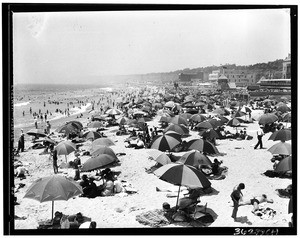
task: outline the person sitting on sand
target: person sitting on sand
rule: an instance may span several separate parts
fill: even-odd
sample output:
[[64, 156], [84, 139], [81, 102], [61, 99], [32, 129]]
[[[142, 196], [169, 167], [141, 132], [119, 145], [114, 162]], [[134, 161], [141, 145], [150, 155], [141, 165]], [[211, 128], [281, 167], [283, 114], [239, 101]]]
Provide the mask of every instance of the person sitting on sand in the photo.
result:
[[220, 174], [220, 165], [224, 162], [222, 161], [217, 161], [219, 160], [215, 158], [214, 161], [214, 162], [211, 167], [212, 171], [213, 174], [216, 175]]
[[79, 184], [82, 188], [83, 189], [89, 185], [89, 181], [87, 175], [83, 174], [85, 175], [82, 175], [82, 179]]
[[29, 174], [27, 169], [25, 167], [21, 166], [20, 166], [18, 167], [17, 168], [15, 174], [16, 177], [23, 179], [27, 178], [26, 177], [25, 175], [26, 173]]
[[245, 200], [239, 204], [240, 206], [243, 205], [253, 205], [253, 208], [252, 213], [253, 213], [259, 209], [259, 204], [265, 202], [269, 203], [273, 203], [274, 202], [273, 199], [269, 199], [268, 200], [267, 195], [263, 194], [259, 196], [255, 196], [251, 199], [247, 200]]
[[208, 165], [199, 165], [199, 168], [198, 169], [206, 176], [210, 176], [212, 173], [212, 168]]
[[186, 194], [184, 194], [184, 198], [179, 199], [179, 203], [178, 206], [180, 210], [184, 209], [193, 204], [200, 202], [201, 189], [197, 188], [198, 189], [194, 189], [188, 188], [188, 193]]

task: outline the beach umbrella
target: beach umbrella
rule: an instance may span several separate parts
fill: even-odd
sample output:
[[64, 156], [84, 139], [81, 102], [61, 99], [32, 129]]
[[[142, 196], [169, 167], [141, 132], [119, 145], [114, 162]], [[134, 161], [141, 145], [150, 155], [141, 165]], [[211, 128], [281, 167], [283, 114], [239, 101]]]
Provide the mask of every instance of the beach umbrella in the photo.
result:
[[219, 152], [215, 145], [206, 140], [200, 139], [194, 139], [189, 141], [188, 141], [186, 145], [188, 151], [189, 150], [197, 150], [204, 153], [211, 154], [219, 154]]
[[67, 155], [76, 150], [76, 145], [73, 143], [69, 141], [63, 141], [61, 142], [54, 148], [57, 152], [58, 155]]
[[285, 155], [291, 155], [292, 150], [291, 149], [291, 144], [284, 142], [280, 142], [276, 144], [269, 148], [268, 151], [272, 153], [272, 154]]
[[109, 115], [118, 115], [122, 114], [122, 111], [118, 110], [119, 109], [111, 108], [113, 109], [108, 109], [105, 113]]
[[107, 120], [108, 116], [109, 115], [107, 115], [103, 114], [105, 115], [94, 115], [93, 119], [94, 117], [94, 120], [100, 121], [104, 121]]
[[240, 111], [246, 113], [252, 112], [252, 111], [249, 107], [245, 106], [243, 106]]
[[156, 162], [162, 165], [168, 164], [172, 163], [172, 162], [169, 156], [163, 153], [164, 154], [159, 155], [155, 160]]
[[214, 128], [218, 128], [216, 127], [222, 126], [221, 120], [220, 119], [212, 118], [214, 119], [209, 119], [208, 121], [213, 127]]
[[149, 157], [153, 158], [154, 160], [159, 156], [165, 153], [161, 151], [156, 149], [147, 149], [147, 154], [148, 152]]
[[103, 137], [104, 138], [99, 138], [93, 141], [91, 146], [93, 151], [95, 151], [96, 150], [98, 146], [114, 146], [115, 144], [111, 139]]
[[98, 132], [92, 131], [88, 131], [84, 133], [83, 136], [85, 138], [88, 140], [89, 139], [95, 140], [96, 139], [101, 138], [101, 136]]
[[126, 122], [130, 119], [126, 117], [121, 117], [116, 120], [116, 121], [119, 125], [123, 125], [127, 123]]
[[31, 135], [29, 136], [42, 137], [47, 137], [47, 136], [42, 129], [33, 129], [29, 130], [26, 134]]
[[292, 156], [287, 156], [289, 157], [286, 157], [280, 161], [277, 165], [275, 169], [275, 172], [284, 172], [291, 171], [292, 169]]
[[69, 123], [65, 124], [57, 128], [55, 131], [59, 133], [63, 133], [67, 135], [67, 134], [74, 133], [78, 133], [79, 130], [78, 127], [73, 124], [70, 123], [68, 124]]
[[135, 111], [134, 110], [133, 115], [145, 116], [147, 113], [143, 111], [139, 110]]
[[153, 108], [158, 109], [162, 109], [163, 107], [163, 105], [161, 103], [157, 102], [155, 103], [153, 103], [152, 106]]
[[71, 198], [83, 193], [81, 186], [67, 178], [59, 175], [54, 175], [44, 178], [40, 178], [34, 182], [32, 184], [28, 189], [25, 194], [24, 198], [34, 199], [41, 203], [43, 202], [52, 201], [52, 221], [53, 219], [54, 205], [54, 201], [63, 200], [67, 201]]
[[176, 124], [171, 124], [165, 128], [164, 132], [170, 131], [174, 131], [181, 135], [189, 135], [189, 130], [185, 125], [181, 124], [180, 125]]
[[207, 121], [204, 121], [199, 123], [194, 127], [201, 130], [202, 129], [209, 129], [214, 127]]
[[[210, 104], [207, 104], [202, 108], [210, 110], [214, 109], [214, 106]], [[220, 112], [222, 111], [217, 111]], [[225, 113], [225, 112], [224, 111], [224, 113]]]
[[188, 113], [182, 113], [179, 115], [187, 120], [189, 120], [191, 118], [192, 114]]
[[292, 110], [286, 105], [281, 105], [279, 106], [278, 106], [276, 110], [281, 112], [284, 113]]
[[110, 164], [111, 164], [117, 161], [116, 157], [114, 157], [108, 154], [101, 154], [94, 156], [88, 159], [83, 165], [81, 169], [82, 172], [86, 172], [98, 169]]
[[240, 126], [240, 122], [237, 118], [233, 118], [229, 120], [226, 125], [229, 126], [233, 127], [237, 127]]
[[171, 117], [167, 114], [169, 116], [157, 116], [156, 119], [160, 122], [168, 122], [169, 124]]
[[211, 166], [212, 164], [211, 160], [208, 157], [196, 150], [192, 151], [191, 151], [184, 154], [177, 162], [182, 163], [186, 165], [189, 165], [198, 168], [199, 165], [207, 165]]
[[174, 117], [174, 113], [172, 111], [164, 109], [159, 109], [161, 110], [158, 110], [156, 114], [159, 116], [167, 116], [168, 115], [172, 117], [173, 115]]
[[153, 140], [151, 147], [151, 149], [157, 149], [161, 151], [170, 151], [176, 146], [181, 143], [181, 135], [173, 131], [170, 131], [166, 132], [161, 135], [156, 136]]
[[278, 118], [275, 114], [271, 113], [266, 113], [268, 114], [264, 114], [259, 118], [258, 123], [262, 125], [263, 125], [267, 124], [272, 123], [278, 120]]
[[282, 115], [282, 121], [285, 122], [291, 122], [291, 112], [288, 112]]
[[103, 124], [99, 121], [92, 121], [92, 122], [88, 124], [88, 128], [99, 128], [103, 127]]
[[246, 115], [246, 113], [241, 111], [241, 110], [237, 111], [233, 116], [234, 117], [241, 117]]
[[206, 130], [202, 130], [199, 132], [199, 136], [200, 134], [203, 138], [207, 138], [211, 139], [215, 138], [219, 138], [219, 136], [217, 132], [213, 129], [208, 129]]
[[190, 120], [194, 122], [198, 122], [199, 123], [205, 121], [207, 118], [203, 115], [199, 114], [195, 114], [191, 116]]
[[169, 108], [173, 108], [175, 105], [174, 101], [169, 101], [167, 102], [166, 102], [164, 106]]
[[189, 187], [193, 189], [198, 188], [207, 188], [211, 186], [210, 182], [204, 174], [200, 171], [191, 166], [178, 163], [174, 163], [170, 164], [167, 164], [161, 167], [154, 171], [154, 174], [160, 178], [162, 180], [170, 183], [179, 186], [178, 194], [176, 204], [176, 210], [177, 208], [179, 196], [181, 186], [185, 186]]
[[218, 108], [213, 111], [212, 112], [213, 114], [224, 115], [225, 113], [225, 111], [223, 109], [219, 108]]
[[66, 123], [68, 125], [69, 124], [73, 126], [79, 130], [81, 130], [83, 127], [82, 123], [78, 121], [70, 121]]
[[227, 124], [229, 120], [229, 119], [223, 116], [221, 116], [219, 117], [221, 125]]
[[286, 141], [291, 140], [291, 130], [287, 129], [282, 129], [277, 131], [276, 131], [270, 136], [268, 140], [270, 140], [277, 141], [275, 140]]
[[116, 157], [115, 153], [110, 147], [102, 145], [96, 144], [92, 144], [92, 148], [94, 145], [95, 150], [92, 150], [91, 154], [93, 158], [94, 157], [102, 154], [107, 154], [115, 158], [116, 161], [117, 159], [117, 155]]
[[171, 118], [170, 121], [171, 123], [179, 125], [180, 124], [186, 125], [187, 127], [188, 123], [187, 119], [186, 119], [183, 117], [179, 115], [175, 115], [177, 116]]
[[189, 96], [186, 96], [184, 101], [187, 102], [191, 102], [195, 101], [195, 98], [191, 95], [187, 95]]

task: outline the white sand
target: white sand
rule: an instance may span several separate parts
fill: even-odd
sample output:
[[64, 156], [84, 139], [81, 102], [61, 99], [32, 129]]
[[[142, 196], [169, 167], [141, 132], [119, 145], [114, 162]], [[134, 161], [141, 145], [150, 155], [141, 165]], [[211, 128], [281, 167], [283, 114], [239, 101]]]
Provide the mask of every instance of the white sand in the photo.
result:
[[[266, 148], [262, 150], [253, 148], [257, 141], [255, 133], [258, 128], [258, 123], [246, 124], [248, 133], [255, 138], [249, 141], [225, 140], [217, 140], [217, 148], [226, 155], [217, 157], [223, 161], [223, 165], [229, 168], [227, 177], [223, 180], [211, 180], [212, 187], [220, 193], [201, 197], [201, 203], [214, 211], [219, 217], [210, 225], [213, 227], [287, 227], [290, 215], [287, 214], [289, 199], [280, 197], [276, 194], [275, 189], [284, 189], [293, 182], [289, 179], [265, 177], [262, 173], [272, 169], [271, 154]], [[170, 184], [161, 180], [153, 174], [146, 174], [145, 170], [156, 163], [150, 159], [146, 149], [137, 150], [125, 148], [123, 140], [129, 136], [117, 136], [110, 132], [118, 127], [113, 127], [104, 133], [115, 142], [116, 146], [110, 147], [117, 153], [126, 153], [126, 156], [120, 156], [121, 165], [111, 169], [115, 171], [122, 171], [118, 178], [131, 184], [138, 192], [132, 195], [120, 194], [108, 197], [97, 197], [92, 199], [77, 197], [68, 201], [55, 201], [55, 210], [68, 215], [75, 214], [79, 212], [97, 222], [97, 228], [148, 227], [136, 221], [136, 216], [142, 212], [161, 208], [164, 201], [175, 207], [176, 197], [166, 198], [166, 192], [156, 192], [156, 187], [165, 188], [170, 187]], [[53, 175], [52, 162], [48, 159], [49, 155], [38, 155], [43, 149], [21, 153], [20, 160], [28, 164], [30, 176], [23, 180], [16, 179], [14, 184], [22, 183], [27, 184], [16, 195], [21, 205], [15, 206], [15, 214], [26, 219], [15, 221], [15, 229], [35, 229], [40, 221], [44, 221], [51, 218], [51, 202], [40, 203], [34, 200], [22, 198], [32, 182], [41, 177]], [[242, 182], [247, 186], [243, 191], [245, 198], [264, 193], [274, 200], [274, 204], [264, 204], [277, 212], [272, 220], [263, 220], [251, 213], [252, 206], [241, 206], [238, 211], [239, 222], [234, 222], [231, 215], [233, 209], [230, 194], [234, 186]], [[263, 138], [263, 146], [268, 148], [277, 142], [267, 140], [272, 133], [268, 133]], [[192, 136], [186, 139], [200, 138], [196, 132], [191, 132]], [[157, 121], [149, 122], [150, 128]], [[74, 158], [74, 154], [70, 154], [69, 159]], [[82, 157], [83, 162], [89, 157]], [[26, 148], [31, 144], [27, 141]], [[63, 156], [60, 161], [65, 161]], [[210, 157], [212, 161], [215, 157]], [[167, 226], [172, 228], [174, 225]]]

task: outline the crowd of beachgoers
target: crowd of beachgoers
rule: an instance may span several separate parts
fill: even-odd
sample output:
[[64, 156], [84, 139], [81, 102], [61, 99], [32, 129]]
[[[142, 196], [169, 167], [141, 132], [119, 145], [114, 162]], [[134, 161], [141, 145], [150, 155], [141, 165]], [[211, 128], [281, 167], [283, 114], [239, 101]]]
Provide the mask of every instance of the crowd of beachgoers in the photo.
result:
[[[144, 86], [140, 87], [116, 88], [72, 102], [64, 101], [64, 109], [58, 109], [56, 100], [39, 102], [42, 108], [30, 108], [22, 113], [30, 116], [35, 120], [24, 127], [15, 127], [14, 155], [13, 160], [15, 177], [12, 197], [14, 201], [15, 229], [82, 229], [145, 227], [285, 227], [293, 226], [292, 194], [291, 109], [291, 97], [273, 97], [253, 98], [247, 101], [219, 91], [202, 91], [198, 89], [186, 87], [175, 88], [171, 87]], [[85, 110], [70, 110], [75, 107]]]

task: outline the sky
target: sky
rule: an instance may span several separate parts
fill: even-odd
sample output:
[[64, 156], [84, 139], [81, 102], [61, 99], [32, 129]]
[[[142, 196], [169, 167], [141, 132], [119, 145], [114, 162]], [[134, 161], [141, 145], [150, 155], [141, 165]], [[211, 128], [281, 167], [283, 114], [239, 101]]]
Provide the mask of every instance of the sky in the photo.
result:
[[14, 84], [29, 83], [59, 83], [80, 77], [92, 76], [143, 74], [159, 72], [168, 72], [188, 68], [193, 68], [228, 64], [247, 65], [272, 61], [286, 58], [291, 51], [290, 38], [290, 16], [289, 9], [258, 9], [254, 10], [204, 10], [182, 11], [165, 11], [85, 12], [67, 12], [13, 13], [13, 50]]

